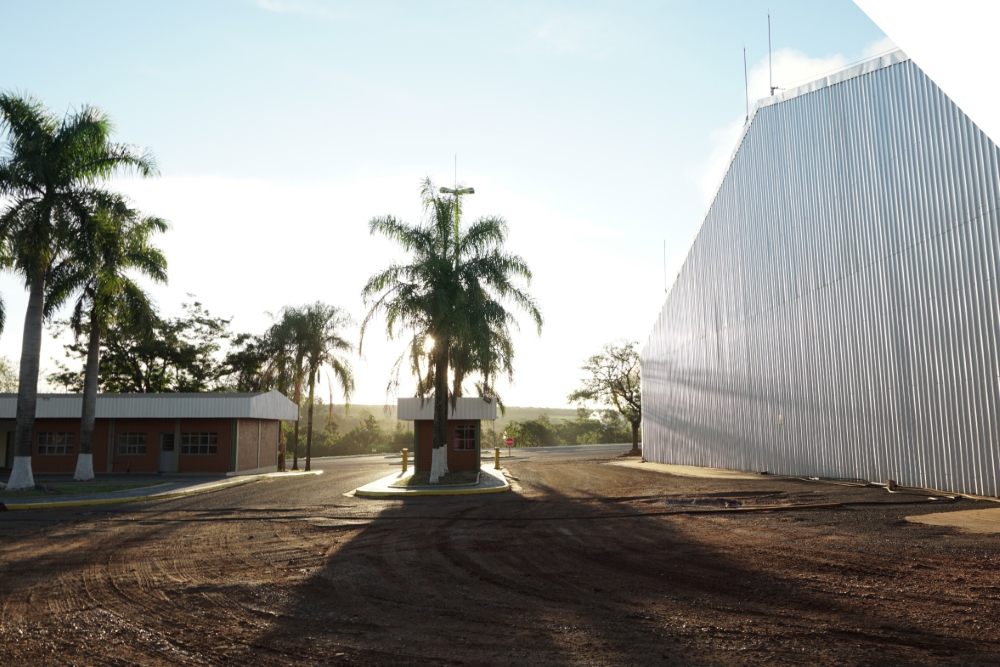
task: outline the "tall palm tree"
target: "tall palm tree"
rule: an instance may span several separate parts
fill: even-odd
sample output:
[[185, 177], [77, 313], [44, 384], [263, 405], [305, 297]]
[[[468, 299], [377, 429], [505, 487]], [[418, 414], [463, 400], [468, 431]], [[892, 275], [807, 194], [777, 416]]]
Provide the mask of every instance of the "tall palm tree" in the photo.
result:
[[[65, 283], [67, 290], [76, 286], [81, 290], [69, 323], [75, 336], [88, 334], [88, 348], [83, 387], [80, 446], [74, 479], [83, 481], [94, 479], [92, 456], [101, 341], [109, 326], [114, 323], [122, 328], [143, 332], [149, 332], [157, 315], [147, 295], [129, 274], [136, 271], [159, 283], [166, 283], [166, 260], [161, 251], [151, 244], [151, 236], [168, 230], [168, 224], [163, 219], [143, 216], [122, 202], [116, 207], [103, 209], [95, 214], [95, 234], [82, 266]], [[60, 284], [54, 283], [52, 291], [57, 292]]]
[[274, 345], [273, 372], [277, 372], [283, 383], [290, 385], [293, 393], [292, 399], [297, 407], [297, 417], [294, 427], [292, 446], [293, 458], [293, 470], [298, 470], [299, 415], [301, 408], [302, 387], [305, 374], [306, 340], [306, 326], [304, 309], [287, 306], [282, 309], [280, 318], [269, 330], [268, 334]]
[[351, 318], [347, 313], [337, 307], [318, 302], [301, 308], [305, 354], [305, 365], [308, 375], [309, 396], [308, 403], [306, 457], [305, 470], [311, 470], [311, 447], [313, 431], [313, 419], [315, 387], [321, 367], [326, 366], [332, 371], [345, 397], [345, 402], [349, 403], [354, 390], [353, 372], [349, 363], [343, 355], [354, 351], [354, 346], [341, 334], [342, 330], [351, 324]]
[[[263, 372], [268, 387], [272, 387], [287, 396], [293, 386], [297, 386], [301, 390], [301, 383], [296, 385], [296, 380], [301, 379], [301, 368], [294, 365], [296, 358], [295, 333], [286, 315], [287, 308], [279, 319], [265, 333], [267, 355], [268, 359]], [[279, 433], [279, 449], [278, 471], [285, 471], [286, 447], [283, 429]], [[295, 428], [296, 462], [297, 454], [298, 410]], [[298, 409], [300, 395], [295, 393], [295, 402]]]
[[[477, 387], [484, 396], [492, 395], [494, 378], [501, 373], [512, 374], [513, 348], [509, 333], [516, 320], [503, 304], [508, 301], [531, 317], [540, 334], [543, 318], [532, 296], [517, 283], [531, 284], [531, 271], [521, 257], [504, 251], [507, 234], [507, 223], [500, 217], [481, 217], [468, 226], [462, 226], [462, 195], [439, 196], [431, 179], [425, 179], [420, 187], [426, 219], [416, 226], [389, 216], [373, 218], [369, 224], [370, 232], [384, 235], [412, 254], [410, 264], [395, 263], [371, 277], [361, 292], [370, 309], [362, 324], [362, 342], [367, 327], [378, 314], [386, 318], [386, 333], [391, 340], [404, 331], [410, 331], [410, 342], [394, 368], [397, 376], [405, 356], [417, 378], [417, 395], [423, 398], [434, 388], [434, 426], [431, 479], [435, 483], [446, 468], [446, 427], [449, 398], [449, 369], [454, 382], [451, 394], [453, 406], [467, 376], [478, 374], [482, 379]], [[398, 387], [398, 379], [390, 382], [390, 388]]]
[[0, 131], [7, 145], [0, 159], [0, 196], [13, 202], [0, 214], [0, 239], [6, 246], [9, 265], [22, 277], [29, 292], [22, 342], [15, 437], [15, 458], [8, 489], [29, 489], [34, 487], [31, 463], [32, 434], [35, 414], [43, 321], [57, 304], [46, 303], [47, 287], [51, 279], [66, 267], [94, 235], [90, 231], [95, 224], [92, 212], [110, 204], [114, 197], [98, 186], [100, 182], [122, 172], [131, 172], [150, 177], [158, 172], [151, 154], [132, 146], [111, 142], [113, 127], [108, 117], [96, 108], [85, 106], [59, 120], [36, 98], [0, 92]]

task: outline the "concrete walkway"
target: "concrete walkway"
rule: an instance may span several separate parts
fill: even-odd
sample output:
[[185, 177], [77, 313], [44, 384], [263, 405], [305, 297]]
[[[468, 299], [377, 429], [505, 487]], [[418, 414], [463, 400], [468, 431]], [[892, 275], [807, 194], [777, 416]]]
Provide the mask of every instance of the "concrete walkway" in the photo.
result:
[[[6, 498], [4, 492], [0, 490], [0, 504], [7, 510], [55, 509], [167, 499], [201, 494], [250, 483], [270, 477], [286, 477], [323, 474], [322, 470], [306, 472], [301, 471], [289, 472], [276, 472], [234, 477], [212, 476], [207, 479], [203, 476], [181, 477], [161, 477], [163, 483], [132, 489], [102, 493], [46, 497], [16, 497]], [[116, 476], [112, 478], [117, 482], [127, 483], [138, 479], [125, 476]], [[44, 484], [48, 477], [42, 477], [35, 480], [38, 485]], [[151, 477], [144, 477], [145, 481]]]
[[991, 508], [987, 509], [965, 510], [950, 512], [943, 512], [905, 517], [907, 521], [929, 525], [953, 527], [975, 533], [992, 534], [1000, 533], [1000, 508]]
[[648, 462], [637, 459], [611, 461], [611, 465], [689, 477], [694, 477], [720, 479], [761, 479], [765, 476], [758, 473], [681, 465]]
[[420, 496], [440, 496], [486, 494], [509, 491], [511, 487], [504, 474], [504, 470], [495, 470], [492, 465], [484, 465], [480, 471], [479, 482], [474, 485], [420, 487], [416, 488], [398, 487], [391, 486], [393, 483], [411, 476], [414, 472], [414, 468], [410, 467], [407, 473], [397, 472], [365, 485], [348, 494], [360, 497], [375, 498], [400, 498]]

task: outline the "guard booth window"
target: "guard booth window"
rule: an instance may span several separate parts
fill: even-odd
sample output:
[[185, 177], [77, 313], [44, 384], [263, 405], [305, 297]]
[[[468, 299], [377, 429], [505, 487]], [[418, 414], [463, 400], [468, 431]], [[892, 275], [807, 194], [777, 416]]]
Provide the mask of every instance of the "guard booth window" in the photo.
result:
[[475, 425], [457, 425], [455, 432], [455, 450], [475, 450], [476, 446], [476, 440]]

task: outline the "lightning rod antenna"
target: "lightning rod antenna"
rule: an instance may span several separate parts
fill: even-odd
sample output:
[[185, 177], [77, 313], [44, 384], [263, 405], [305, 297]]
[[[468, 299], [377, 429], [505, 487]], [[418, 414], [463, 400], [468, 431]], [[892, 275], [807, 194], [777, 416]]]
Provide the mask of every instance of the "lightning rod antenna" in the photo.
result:
[[747, 72], [746, 51], [745, 44], [743, 50], [744, 69], [745, 79], [745, 101], [746, 109], [745, 126], [748, 122], [749, 116], [748, 91], [748, 77]]
[[773, 82], [772, 61], [771, 54], [771, 30], [770, 15], [769, 10], [767, 14], [768, 24], [768, 46], [769, 68], [769, 80], [770, 94], [773, 96], [774, 91]]
[[772, 49], [771, 44], [771, 23], [769, 9], [767, 16], [768, 20], [768, 47], [769, 69], [769, 79], [770, 95], [773, 96], [776, 88], [773, 84], [773, 80], [772, 57], [771, 53]]

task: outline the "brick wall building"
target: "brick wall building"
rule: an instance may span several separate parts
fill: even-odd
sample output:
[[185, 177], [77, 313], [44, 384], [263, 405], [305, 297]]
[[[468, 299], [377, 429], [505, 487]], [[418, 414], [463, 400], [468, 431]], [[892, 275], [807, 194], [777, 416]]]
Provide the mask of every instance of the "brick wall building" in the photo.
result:
[[[277, 391], [253, 394], [215, 393], [179, 394], [98, 394], [92, 463], [96, 473], [115, 472], [189, 472], [243, 474], [277, 470], [280, 421], [297, 419], [298, 411], [294, 403]], [[32, 470], [37, 473], [74, 473], [79, 450], [82, 400], [79, 394], [39, 394], [32, 443]], [[8, 469], [12, 466], [17, 394], [0, 394], [0, 468]]]

